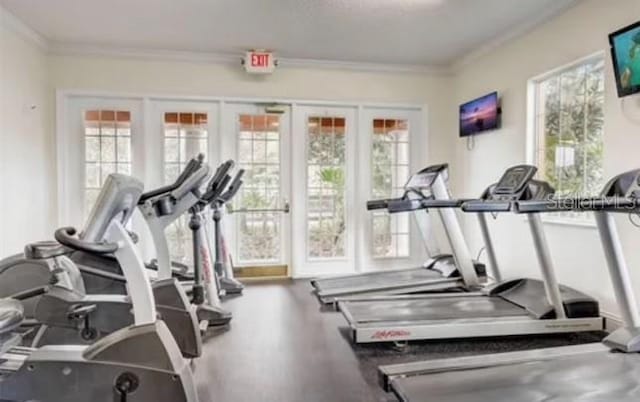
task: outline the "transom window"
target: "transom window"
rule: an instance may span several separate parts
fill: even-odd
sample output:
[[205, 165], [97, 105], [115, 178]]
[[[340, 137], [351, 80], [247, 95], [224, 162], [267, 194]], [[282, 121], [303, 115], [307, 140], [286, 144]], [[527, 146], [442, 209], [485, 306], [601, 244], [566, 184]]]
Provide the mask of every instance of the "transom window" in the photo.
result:
[[[377, 199], [392, 198], [401, 196], [409, 176], [409, 126], [407, 120], [397, 119], [373, 119], [372, 124], [372, 151], [371, 199]], [[372, 225], [372, 255], [377, 258], [388, 257], [409, 257], [409, 215], [405, 213], [389, 214], [383, 211], [373, 211], [371, 215]]]
[[84, 113], [85, 168], [84, 193], [84, 215], [87, 216], [95, 202], [102, 186], [109, 174], [116, 173], [131, 174], [132, 159], [131, 154], [131, 115], [129, 111], [117, 110], [89, 110]]
[[[533, 81], [535, 101], [534, 133], [535, 153], [534, 157], [541, 177], [555, 187], [557, 196], [564, 197], [590, 196], [597, 195], [603, 185], [603, 149], [604, 103], [604, 57], [599, 55]], [[564, 218], [585, 219], [584, 214], [576, 213], [562, 213]]]
[[[208, 143], [208, 117], [206, 113], [179, 112], [166, 112], [164, 116], [164, 175], [165, 185], [174, 182], [188, 161], [200, 153], [207, 155]], [[166, 229], [166, 235], [169, 245], [171, 258], [176, 261], [188, 264], [192, 264], [193, 254], [191, 232], [188, 226], [189, 214], [182, 216]]]
[[314, 259], [346, 257], [345, 236], [346, 228], [345, 205], [345, 186], [346, 166], [345, 162], [346, 144], [345, 134], [346, 126], [344, 117], [309, 117], [306, 122], [307, 134], [307, 232], [308, 239], [307, 257]]
[[238, 255], [240, 264], [255, 263], [272, 263], [281, 261], [280, 239], [281, 225], [281, 214], [275, 211], [281, 198], [280, 153], [280, 119], [278, 115], [252, 114], [239, 114], [238, 119], [238, 159], [239, 167], [245, 169], [242, 186], [238, 197], [239, 207], [247, 211], [238, 215]]

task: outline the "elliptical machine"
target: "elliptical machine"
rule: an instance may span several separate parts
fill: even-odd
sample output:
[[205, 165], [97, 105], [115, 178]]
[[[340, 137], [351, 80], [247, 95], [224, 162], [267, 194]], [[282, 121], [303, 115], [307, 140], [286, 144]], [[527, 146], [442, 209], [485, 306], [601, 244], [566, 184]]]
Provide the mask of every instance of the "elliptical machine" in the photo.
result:
[[[200, 196], [200, 201], [189, 209], [190, 218], [189, 227], [192, 232], [194, 260], [194, 269], [193, 284], [191, 288], [192, 303], [197, 307], [197, 314], [201, 330], [204, 331], [210, 326], [222, 325], [228, 323], [232, 315], [221, 307], [220, 298], [220, 278], [215, 269], [215, 263], [212, 268], [212, 259], [211, 237], [207, 230], [207, 224], [208, 206], [217, 199], [221, 197], [225, 188], [231, 179], [229, 172], [234, 166], [233, 160], [229, 160], [219, 166], [205, 193]], [[225, 194], [232, 190], [230, 185]]]
[[[241, 294], [245, 286], [234, 277], [233, 268], [229, 260], [229, 256], [222, 226], [222, 221], [224, 214], [224, 206], [237, 194], [243, 183], [242, 178], [245, 172], [245, 169], [239, 169], [228, 187], [226, 192], [222, 193], [211, 199], [210, 205], [213, 212], [214, 233], [215, 263], [214, 262], [215, 271], [218, 276], [220, 284], [220, 288], [227, 294]], [[225, 163], [231, 163], [231, 167], [233, 167], [234, 162], [230, 160]], [[228, 175], [225, 180], [228, 182], [232, 179]]]
[[48, 258], [68, 259], [64, 256], [73, 250], [99, 254], [112, 254], [118, 262], [127, 280], [134, 322], [88, 346], [45, 346], [37, 349], [14, 346], [6, 340], [20, 338], [14, 332], [24, 319], [22, 304], [12, 299], [0, 299], [0, 315], [5, 318], [0, 321], [1, 354], [0, 373], [0, 400], [62, 402], [85, 402], [89, 399], [96, 402], [169, 400], [173, 402], [198, 402], [196, 389], [189, 363], [182, 357], [178, 345], [164, 322], [158, 321], [153, 291], [142, 261], [129, 234], [124, 226], [134, 209], [143, 189], [142, 183], [134, 178], [119, 174], [112, 174], [107, 178], [85, 227], [78, 238], [74, 228], [63, 228], [56, 231], [56, 238], [63, 246], [53, 247], [51, 242], [33, 244], [29, 246], [33, 254]]

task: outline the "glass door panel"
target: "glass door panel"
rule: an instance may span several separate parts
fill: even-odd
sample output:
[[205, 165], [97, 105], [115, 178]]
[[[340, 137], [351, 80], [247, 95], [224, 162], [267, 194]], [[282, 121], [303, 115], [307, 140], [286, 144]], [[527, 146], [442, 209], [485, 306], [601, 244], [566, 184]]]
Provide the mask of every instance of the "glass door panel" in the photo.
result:
[[389, 214], [385, 211], [367, 211], [365, 205], [368, 200], [400, 197], [404, 192], [404, 187], [411, 174], [427, 166], [426, 142], [421, 134], [420, 121], [420, 111], [382, 108], [364, 108], [359, 120], [362, 126], [360, 147], [359, 170], [362, 174], [359, 186], [356, 214], [361, 217], [360, 236], [358, 240], [359, 271], [419, 266], [426, 257], [425, 248], [419, 236], [413, 235], [419, 232], [415, 226], [413, 214], [409, 213]]
[[[154, 104], [154, 124], [157, 128], [154, 132], [155, 153], [161, 164], [161, 169], [156, 169], [151, 180], [159, 186], [169, 184], [175, 181], [189, 160], [201, 153], [205, 155], [205, 160], [213, 169], [218, 160], [213, 158], [213, 145], [218, 119], [217, 104], [205, 102], [179, 102], [159, 101]], [[165, 231], [172, 260], [178, 262], [189, 265], [193, 264], [193, 249], [191, 231], [188, 226], [189, 216], [185, 214], [168, 227]]]
[[294, 235], [292, 239], [294, 264], [297, 275], [308, 275], [338, 273], [345, 273], [353, 271], [355, 254], [354, 245], [356, 223], [353, 214], [347, 213], [354, 207], [353, 200], [355, 192], [355, 159], [347, 155], [354, 155], [356, 141], [355, 132], [355, 108], [346, 108], [329, 107], [303, 106], [295, 108], [293, 125], [292, 148], [300, 151], [293, 154], [293, 171], [300, 173], [293, 177], [294, 195], [293, 202]]
[[235, 220], [232, 233], [234, 256], [234, 265], [243, 272], [242, 276], [279, 276], [288, 275], [289, 255], [287, 244], [289, 218], [283, 211], [288, 205], [289, 171], [286, 167], [290, 164], [288, 158], [290, 115], [288, 107], [278, 109], [279, 113], [271, 113], [261, 106], [250, 104], [226, 104], [224, 110], [225, 127], [223, 138], [224, 157], [234, 159], [238, 167], [245, 170], [243, 185], [232, 204], [232, 216]]

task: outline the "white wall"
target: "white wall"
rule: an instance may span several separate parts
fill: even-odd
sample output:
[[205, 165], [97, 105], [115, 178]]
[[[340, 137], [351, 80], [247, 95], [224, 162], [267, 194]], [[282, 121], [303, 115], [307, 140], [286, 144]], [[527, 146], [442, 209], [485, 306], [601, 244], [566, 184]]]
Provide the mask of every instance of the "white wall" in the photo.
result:
[[280, 68], [271, 76], [248, 76], [240, 66], [205, 63], [132, 59], [112, 57], [93, 57], [54, 55], [50, 59], [52, 85], [57, 89], [91, 90], [127, 93], [247, 97], [341, 101], [389, 102], [423, 104], [427, 106], [429, 117], [430, 158], [439, 161], [449, 160], [452, 143], [448, 134], [453, 123], [446, 118], [449, 105], [447, 95], [452, 89], [451, 77], [441, 74], [427, 74], [392, 72], [368, 72], [332, 69], [304, 68]]
[[[455, 105], [496, 89], [502, 94], [503, 128], [496, 132], [477, 137], [475, 150], [467, 151], [464, 140], [457, 140], [455, 147], [455, 187], [462, 189], [465, 196], [476, 196], [508, 166], [526, 161], [526, 89], [528, 79], [600, 50], [607, 51], [605, 130], [605, 176], [608, 177], [628, 169], [640, 167], [638, 152], [640, 145], [640, 98], [621, 101], [617, 98], [611, 62], [608, 51], [608, 33], [639, 20], [640, 4], [639, 0], [617, 0], [613, 1], [589, 0], [582, 3], [524, 36], [505, 44], [460, 68], [455, 77]], [[602, 301], [604, 310], [616, 312], [616, 307], [596, 229], [545, 224], [561, 282], [598, 296]], [[493, 226], [497, 250], [504, 274], [515, 275], [539, 276], [526, 222], [521, 217], [501, 216]], [[640, 230], [630, 225], [625, 215], [618, 220], [636, 289], [640, 293], [640, 255], [636, 251], [640, 241]], [[482, 244], [475, 222], [467, 219], [466, 225], [474, 250]]]
[[55, 186], [52, 117], [53, 94], [48, 85], [47, 76], [47, 58], [45, 50], [31, 39], [19, 22], [0, 8], [0, 190], [0, 252], [0, 256], [21, 251], [26, 242], [52, 238], [53, 218], [55, 211]]

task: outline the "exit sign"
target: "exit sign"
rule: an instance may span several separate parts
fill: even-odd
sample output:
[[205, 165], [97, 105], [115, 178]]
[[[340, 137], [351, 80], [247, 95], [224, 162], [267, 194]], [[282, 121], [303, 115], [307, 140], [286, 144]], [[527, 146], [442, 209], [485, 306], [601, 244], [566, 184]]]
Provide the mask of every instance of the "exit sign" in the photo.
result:
[[246, 53], [243, 62], [245, 69], [248, 73], [265, 74], [272, 73], [275, 69], [277, 62], [273, 53], [264, 51], [250, 51]]

